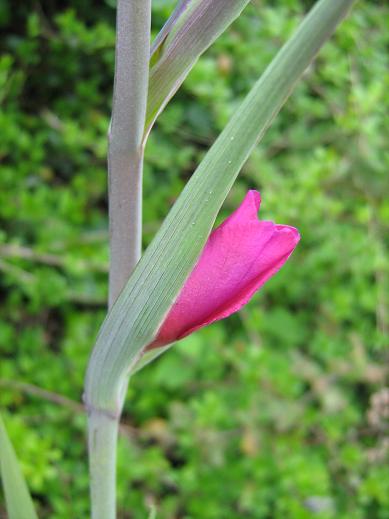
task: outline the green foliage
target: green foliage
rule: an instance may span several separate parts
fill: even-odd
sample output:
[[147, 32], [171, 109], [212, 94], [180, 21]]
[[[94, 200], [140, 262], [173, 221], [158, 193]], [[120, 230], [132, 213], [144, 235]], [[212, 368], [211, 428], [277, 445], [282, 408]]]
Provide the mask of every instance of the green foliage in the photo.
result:
[[0, 468], [2, 484], [6, 503], [7, 512], [9, 519], [18, 519], [22, 517], [26, 519], [37, 519], [37, 517], [29, 491], [19, 465], [16, 454], [10, 441], [3, 421], [0, 415]]
[[[119, 499], [122, 518], [146, 518], [151, 504], [156, 503], [158, 519], [210, 519], [250, 517], [257, 519], [385, 519], [389, 518], [387, 393], [389, 324], [388, 185], [389, 34], [389, 9], [384, 2], [360, 2], [315, 64], [251, 158], [226, 203], [221, 219], [235, 208], [248, 188], [260, 188], [263, 199], [262, 217], [299, 227], [303, 239], [290, 261], [242, 313], [191, 336], [134, 377], [126, 407], [119, 453]], [[65, 9], [59, 1], [31, 5], [0, 0], [0, 19], [3, 52], [0, 62], [0, 157], [0, 316], [0, 405], [9, 410], [7, 426], [41, 516], [60, 519], [89, 516], [84, 417], [80, 405], [84, 372], [95, 335], [104, 316], [107, 293], [106, 135], [111, 103], [115, 11], [113, 1], [72, 0]], [[310, 1], [297, 0], [255, 1], [203, 57], [159, 121], [147, 147], [145, 181], [145, 245], [150, 241], [172, 202], [241, 99], [295, 27]], [[154, 1], [155, 30], [161, 25], [175, 2]]]

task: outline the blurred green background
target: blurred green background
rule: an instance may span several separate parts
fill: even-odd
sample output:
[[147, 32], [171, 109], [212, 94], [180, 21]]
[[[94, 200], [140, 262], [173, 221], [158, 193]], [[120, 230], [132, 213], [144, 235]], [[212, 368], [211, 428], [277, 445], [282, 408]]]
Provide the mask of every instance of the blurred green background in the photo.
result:
[[[234, 210], [250, 187], [261, 190], [263, 202], [260, 216], [299, 227], [303, 239], [289, 262], [239, 314], [191, 336], [133, 379], [125, 408], [119, 452], [119, 502], [121, 518], [145, 519], [150, 505], [156, 505], [159, 519], [363, 519], [389, 519], [389, 300], [389, 184], [389, 4], [383, 1], [361, 1], [325, 48], [246, 165], [225, 204], [221, 218]], [[86, 518], [89, 514], [85, 427], [81, 398], [85, 365], [106, 309], [108, 252], [107, 243], [106, 134], [109, 121], [114, 57], [115, 0], [39, 0], [20, 2], [0, 0], [1, 51], [0, 66], [0, 354], [0, 405], [42, 518]], [[294, 29], [312, 1], [292, 0], [256, 0], [200, 61], [154, 129], [147, 148], [144, 187], [145, 246], [149, 241], [197, 164], [260, 73]], [[153, 0], [153, 31], [161, 26], [175, 3], [171, 0]]]

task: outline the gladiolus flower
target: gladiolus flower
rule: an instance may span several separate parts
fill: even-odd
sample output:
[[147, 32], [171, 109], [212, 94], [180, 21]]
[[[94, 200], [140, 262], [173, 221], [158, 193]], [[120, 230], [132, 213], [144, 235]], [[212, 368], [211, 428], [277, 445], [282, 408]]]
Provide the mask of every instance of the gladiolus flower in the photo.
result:
[[258, 212], [261, 200], [260, 195], [257, 191], [251, 190], [247, 194], [240, 207], [212, 232], [197, 263], [182, 289], [176, 301], [159, 330], [156, 338], [147, 349], [161, 347], [185, 337], [200, 328], [227, 317], [237, 311], [249, 301], [256, 291], [282, 267], [294, 250], [300, 238], [299, 232], [293, 227], [258, 220]]

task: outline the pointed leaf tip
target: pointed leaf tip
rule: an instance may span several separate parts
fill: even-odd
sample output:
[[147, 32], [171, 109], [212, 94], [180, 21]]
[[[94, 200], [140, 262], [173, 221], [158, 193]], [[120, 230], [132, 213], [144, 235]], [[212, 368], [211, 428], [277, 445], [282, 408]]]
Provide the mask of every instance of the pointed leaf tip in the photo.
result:
[[0, 467], [2, 483], [5, 497], [7, 511], [9, 519], [38, 519], [28, 488], [20, 468], [18, 461], [1, 416], [0, 417]]

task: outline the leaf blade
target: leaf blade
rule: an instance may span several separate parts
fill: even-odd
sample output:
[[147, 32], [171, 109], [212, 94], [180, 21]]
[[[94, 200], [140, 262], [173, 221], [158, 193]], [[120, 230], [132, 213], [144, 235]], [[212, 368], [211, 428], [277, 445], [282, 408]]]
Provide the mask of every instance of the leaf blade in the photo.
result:
[[167, 37], [182, 14], [192, 0], [180, 0], [176, 7], [169, 18], [160, 31], [153, 42], [151, 48], [151, 56], [153, 56], [160, 48], [164, 41]]
[[19, 465], [16, 455], [6, 430], [2, 417], [0, 415], [0, 466], [2, 482], [4, 491], [8, 515], [9, 519], [37, 519], [37, 515], [26, 483], [21, 471]]
[[152, 59], [150, 72], [145, 129], [145, 139], [158, 116], [175, 93], [201, 55], [234, 20], [239, 16], [250, 0], [181, 0], [153, 44], [152, 53], [161, 52], [156, 62]]

